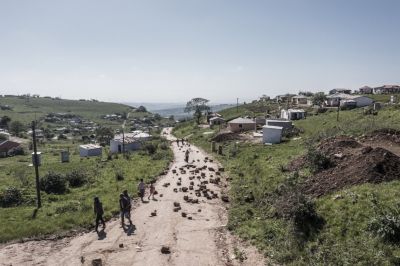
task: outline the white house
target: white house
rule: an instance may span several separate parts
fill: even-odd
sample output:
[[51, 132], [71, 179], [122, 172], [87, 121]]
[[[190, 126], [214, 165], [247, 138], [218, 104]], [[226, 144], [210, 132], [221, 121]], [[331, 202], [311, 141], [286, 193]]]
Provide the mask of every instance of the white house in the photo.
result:
[[102, 154], [102, 147], [98, 145], [92, 144], [88, 144], [84, 145], [80, 145], [79, 148], [80, 153], [80, 157], [86, 157], [97, 156], [101, 156]]
[[327, 96], [326, 105], [326, 106], [331, 107], [339, 107], [339, 103], [342, 106], [349, 105], [355, 105], [355, 107], [362, 107], [371, 105], [374, 101], [372, 99], [366, 96], [360, 95], [338, 94], [333, 94], [335, 95], [331, 95]]
[[312, 104], [312, 102], [311, 97], [309, 97], [302, 95], [295, 95], [297, 96], [293, 96], [291, 100], [292, 100], [292, 104], [300, 106], [311, 106]]
[[289, 110], [282, 109], [281, 112], [281, 116], [279, 116], [283, 119], [291, 120], [295, 120], [304, 119], [306, 116], [306, 112], [302, 109], [287, 109]]
[[137, 130], [131, 133], [127, 133], [123, 135], [121, 134], [115, 136], [114, 139], [110, 140], [110, 152], [113, 153], [121, 153], [123, 150], [128, 151], [135, 151], [141, 149], [143, 143], [151, 138], [151, 135], [142, 131]]
[[276, 144], [281, 142], [283, 128], [278, 126], [271, 126], [267, 125], [263, 127], [263, 143], [265, 143]]

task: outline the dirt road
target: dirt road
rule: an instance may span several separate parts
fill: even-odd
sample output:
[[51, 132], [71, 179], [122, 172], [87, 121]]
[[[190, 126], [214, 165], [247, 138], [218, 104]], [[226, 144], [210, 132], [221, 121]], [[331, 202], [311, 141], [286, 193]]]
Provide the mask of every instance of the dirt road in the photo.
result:
[[[196, 147], [187, 145], [178, 147], [171, 133], [171, 129], [165, 129], [164, 134], [172, 143], [175, 159], [167, 174], [159, 178], [156, 187], [159, 193], [156, 197], [157, 201], [151, 200], [147, 203], [136, 203], [132, 212], [134, 226], [124, 230], [117, 219], [108, 222], [104, 233], [96, 234], [95, 232], [85, 233], [72, 237], [52, 241], [46, 240], [28, 242], [3, 246], [0, 250], [0, 265], [94, 265], [93, 260], [101, 261], [102, 265], [183, 265], [265, 265], [264, 259], [253, 247], [245, 245], [229, 234], [225, 227], [227, 220], [227, 204], [221, 200], [221, 194], [225, 184], [221, 181], [218, 185], [209, 183], [204, 185], [209, 189], [207, 200], [202, 191], [200, 197], [195, 196], [195, 190], [199, 188], [200, 183], [218, 177], [215, 171], [219, 167], [212, 159], [206, 160], [207, 155]], [[187, 167], [184, 161], [186, 149], [191, 149], [189, 160], [192, 167]], [[190, 203], [184, 200], [185, 195], [193, 199], [198, 199], [200, 203]], [[170, 248], [170, 254], [161, 253], [162, 245]], [[184, 187], [189, 188], [191, 181], [194, 189], [186, 192], [180, 191]], [[174, 202], [179, 202], [181, 210], [174, 212]], [[221, 172], [221, 180], [226, 180]], [[176, 184], [181, 177], [181, 185]], [[156, 210], [156, 216], [150, 215]], [[212, 198], [213, 193], [219, 197]], [[188, 217], [182, 216], [183, 211]], [[166, 182], [169, 186], [163, 187]], [[179, 192], [174, 192], [175, 187]], [[205, 166], [208, 168], [199, 170]]]

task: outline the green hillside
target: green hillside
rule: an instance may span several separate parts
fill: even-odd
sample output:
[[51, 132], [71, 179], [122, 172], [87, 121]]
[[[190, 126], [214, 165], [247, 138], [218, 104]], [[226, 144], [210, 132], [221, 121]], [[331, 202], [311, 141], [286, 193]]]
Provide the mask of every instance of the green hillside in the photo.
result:
[[[362, 109], [340, 112], [340, 121], [336, 120], [338, 114], [334, 111], [311, 116], [304, 120], [295, 121], [295, 126], [303, 132], [298, 136], [286, 139], [280, 144], [269, 146], [248, 142], [239, 141], [235, 150], [236, 140], [224, 141], [216, 144], [223, 146], [223, 155], [215, 155], [228, 171], [231, 181], [229, 219], [228, 227], [235, 233], [259, 247], [273, 261], [286, 265], [398, 265], [400, 258], [400, 248], [397, 241], [389, 237], [399, 235], [400, 229], [400, 180], [355, 185], [317, 197], [302, 194], [301, 189], [303, 184], [313, 176], [309, 163], [296, 171], [289, 170], [288, 164], [300, 156], [313, 153], [309, 145], [316, 146], [321, 141], [333, 136], [346, 135], [357, 139], [371, 133], [388, 128], [400, 130], [400, 109], [398, 105], [383, 108], [377, 115], [365, 115]], [[199, 128], [192, 122], [186, 122], [177, 126], [173, 132], [179, 137], [188, 136], [190, 141], [211, 152], [211, 140], [217, 133], [218, 129]], [[248, 115], [253, 116], [255, 108], [260, 107], [260, 103], [241, 105], [238, 113], [234, 107], [220, 112], [226, 118]], [[393, 143], [384, 147], [394, 150], [400, 145]], [[385, 136], [390, 134], [384, 133], [378, 136]], [[324, 186], [325, 181], [319, 185]]]
[[[3, 106], [7, 105], [11, 107], [11, 110], [0, 110], [0, 116], [8, 116], [13, 120], [17, 120], [26, 124], [36, 119], [39, 120], [50, 113], [71, 113], [92, 121], [99, 123], [106, 123], [101, 117], [107, 114], [120, 113], [126, 113], [130, 111], [131, 107], [122, 104], [114, 103], [91, 101], [68, 100], [62, 99], [39, 97], [41, 98], [36, 98], [30, 97], [28, 98], [20, 96], [22, 97], [0, 97], [0, 105]], [[118, 123], [106, 122], [111, 125]]]

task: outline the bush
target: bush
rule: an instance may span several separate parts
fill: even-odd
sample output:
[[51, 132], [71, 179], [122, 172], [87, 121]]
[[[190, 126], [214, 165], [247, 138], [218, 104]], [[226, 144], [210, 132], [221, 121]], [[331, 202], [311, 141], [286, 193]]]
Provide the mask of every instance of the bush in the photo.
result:
[[304, 239], [309, 239], [312, 235], [312, 234], [321, 230], [325, 222], [323, 218], [318, 215], [316, 211], [315, 204], [313, 201], [301, 195], [300, 195], [297, 202], [293, 207], [291, 215], [292, 216], [292, 220], [297, 236]]
[[387, 242], [393, 243], [397, 244], [400, 243], [400, 207], [398, 203], [396, 207], [395, 207], [384, 210], [381, 210], [379, 214], [370, 221], [368, 225], [368, 229], [375, 235]]
[[42, 190], [49, 194], [53, 193], [54, 194], [64, 194], [67, 190], [67, 181], [65, 177], [58, 173], [50, 172], [44, 176], [40, 179], [40, 186], [41, 190]]
[[118, 171], [115, 173], [115, 177], [117, 181], [121, 181], [124, 180], [124, 175], [122, 171]]
[[147, 143], [144, 148], [148, 153], [148, 154], [152, 155], [155, 154], [155, 153], [157, 149], [156, 145], [155, 145], [152, 143]]
[[312, 172], [315, 173], [329, 168], [333, 166], [333, 162], [331, 161], [329, 157], [326, 156], [321, 152], [317, 150], [313, 147], [309, 147], [309, 148], [306, 156], [308, 164]]
[[14, 187], [9, 187], [5, 189], [0, 196], [0, 205], [3, 207], [9, 207], [19, 205], [22, 201], [22, 195], [20, 190]]
[[66, 175], [66, 179], [71, 187], [79, 187], [83, 185], [88, 182], [88, 180], [87, 173], [78, 170], [74, 170], [67, 174]]

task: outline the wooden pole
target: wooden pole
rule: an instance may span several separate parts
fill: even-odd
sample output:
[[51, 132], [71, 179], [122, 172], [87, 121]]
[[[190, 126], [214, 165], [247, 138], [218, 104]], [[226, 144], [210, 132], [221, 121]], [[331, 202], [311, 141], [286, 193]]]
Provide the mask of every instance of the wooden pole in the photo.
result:
[[39, 174], [39, 165], [37, 153], [36, 137], [35, 128], [35, 121], [32, 121], [32, 136], [33, 140], [34, 158], [34, 165], [35, 169], [36, 185], [37, 203], [37, 208], [41, 208], [41, 197], [40, 193]]
[[341, 102], [340, 101], [340, 97], [339, 100], [337, 112], [337, 121], [339, 121], [339, 117], [340, 107]]

